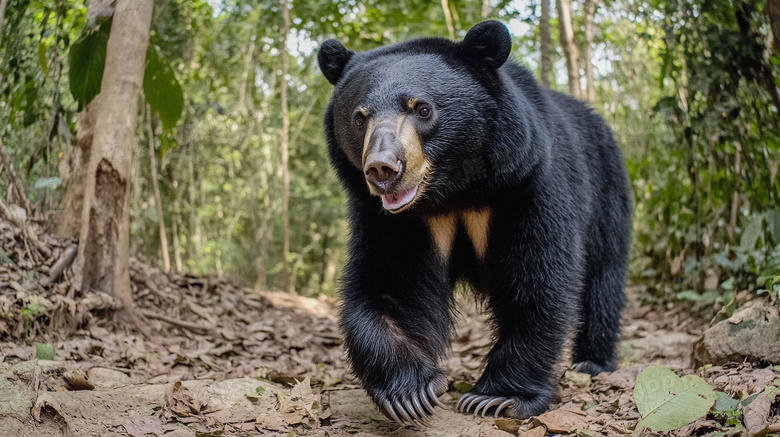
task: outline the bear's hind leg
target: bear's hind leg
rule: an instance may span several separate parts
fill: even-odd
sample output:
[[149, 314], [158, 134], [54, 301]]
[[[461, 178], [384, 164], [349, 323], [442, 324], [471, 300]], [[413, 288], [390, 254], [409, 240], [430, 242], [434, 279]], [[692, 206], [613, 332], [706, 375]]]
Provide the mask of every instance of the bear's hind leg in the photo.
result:
[[577, 371], [595, 376], [602, 372], [615, 370], [617, 363], [615, 351], [619, 333], [621, 312], [624, 302], [624, 261], [611, 259], [609, 264], [594, 263], [589, 266], [586, 285], [581, 302], [581, 320], [574, 343], [573, 360], [572, 369]]
[[[616, 352], [616, 345], [618, 341], [621, 313], [625, 298], [624, 292], [625, 276], [629, 244], [630, 222], [630, 202], [624, 193], [608, 192], [612, 199], [621, 199], [611, 206], [607, 201], [601, 206], [603, 213], [597, 215], [596, 223], [591, 226], [587, 244], [587, 264], [585, 284], [580, 303], [580, 323], [574, 343], [572, 369], [594, 376], [602, 372], [615, 370], [617, 365]], [[623, 185], [615, 181], [612, 188], [616, 190]]]

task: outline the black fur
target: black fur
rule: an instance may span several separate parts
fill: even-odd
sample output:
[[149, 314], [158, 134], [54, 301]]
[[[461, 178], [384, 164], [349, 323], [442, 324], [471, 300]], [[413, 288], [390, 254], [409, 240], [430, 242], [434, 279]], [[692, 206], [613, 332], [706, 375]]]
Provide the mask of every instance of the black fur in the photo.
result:
[[[371, 397], [390, 415], [425, 418], [431, 412], [414, 406], [432, 386], [437, 395], [446, 390], [446, 380], [437, 365], [450, 343], [452, 290], [457, 280], [466, 280], [486, 302], [495, 323], [495, 341], [482, 376], [460, 409], [496, 407], [505, 400], [510, 415], [525, 417], [545, 411], [556, 388], [555, 368], [568, 333], [575, 330], [574, 367], [592, 374], [614, 369], [629, 238], [631, 208], [627, 178], [619, 150], [606, 123], [580, 101], [539, 86], [530, 72], [506, 60], [511, 48], [510, 36], [501, 22], [483, 22], [471, 29], [462, 44], [443, 39], [420, 39], [354, 54], [335, 41], [326, 41], [318, 57], [322, 71], [336, 87], [323, 119], [331, 162], [348, 195], [350, 231], [349, 258], [343, 276], [341, 322], [352, 367]], [[403, 110], [399, 101], [409, 97], [422, 97], [436, 106], [436, 128], [420, 134], [424, 155], [433, 167], [423, 194], [410, 209], [393, 215], [383, 210], [379, 198], [370, 195], [360, 161], [363, 139], [355, 130], [353, 115], [358, 104], [378, 113]], [[487, 249], [481, 261], [461, 224], [448, 261], [439, 256], [425, 219], [438, 215], [486, 208], [491, 210]], [[468, 172], [484, 163], [488, 172]]]

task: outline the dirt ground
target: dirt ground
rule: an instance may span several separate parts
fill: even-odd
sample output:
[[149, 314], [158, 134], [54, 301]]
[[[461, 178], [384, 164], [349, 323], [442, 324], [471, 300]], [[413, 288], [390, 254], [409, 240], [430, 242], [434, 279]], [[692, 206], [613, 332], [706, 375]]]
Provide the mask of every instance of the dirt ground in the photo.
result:
[[[130, 265], [138, 313], [148, 336], [131, 324], [113, 321], [119, 304], [110, 296], [99, 293], [72, 293], [68, 269], [57, 279], [50, 278], [56, 264], [74, 243], [53, 238], [32, 222], [30, 228], [50, 254], [26, 243], [20, 232], [0, 219], [0, 436], [238, 436], [283, 435], [344, 436], [349, 435], [434, 436], [655, 435], [645, 430], [634, 430], [639, 416], [632, 394], [636, 375], [650, 364], [663, 364], [679, 374], [697, 374], [718, 390], [737, 397], [761, 392], [780, 378], [778, 368], [740, 363], [694, 369], [691, 362], [692, 344], [708, 325], [689, 306], [640, 305], [641, 287], [629, 287], [629, 305], [623, 316], [620, 370], [593, 378], [561, 368], [560, 391], [549, 413], [526, 420], [481, 418], [455, 412], [455, 401], [477, 380], [491, 337], [485, 319], [468, 296], [458, 296], [460, 312], [450, 354], [443, 364], [451, 389], [441, 398], [448, 408], [438, 410], [428, 429], [404, 428], [383, 417], [350, 375], [341, 346], [336, 320], [336, 302], [324, 297], [314, 299], [240, 288], [223, 279], [164, 273], [136, 259]], [[712, 414], [668, 435], [737, 435], [740, 427]], [[763, 419], [775, 424], [780, 423], [780, 402], [773, 403]]]

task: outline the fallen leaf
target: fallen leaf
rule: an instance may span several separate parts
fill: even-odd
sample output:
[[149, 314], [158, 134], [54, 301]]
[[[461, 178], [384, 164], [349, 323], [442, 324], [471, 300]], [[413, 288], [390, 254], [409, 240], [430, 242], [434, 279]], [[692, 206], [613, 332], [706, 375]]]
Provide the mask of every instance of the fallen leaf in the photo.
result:
[[666, 367], [658, 366], [650, 366], [637, 376], [633, 396], [642, 419], [637, 423], [636, 429], [646, 427], [656, 431], [669, 431], [678, 429], [705, 415], [713, 405], [717, 395], [710, 385], [696, 375], [687, 375], [681, 379]]
[[578, 429], [584, 428], [587, 426], [587, 422], [580, 415], [570, 411], [560, 410], [552, 410], [544, 413], [536, 418], [541, 424], [545, 426], [550, 433], [571, 433]]
[[500, 418], [494, 421], [495, 426], [500, 430], [511, 433], [512, 434], [517, 435], [519, 428], [519, 421], [510, 419]]
[[543, 437], [546, 435], [547, 431], [544, 426], [538, 426], [530, 430], [519, 435], [519, 437]]
[[41, 417], [41, 411], [45, 408], [49, 408], [57, 415], [67, 424], [68, 422], [67, 417], [61, 412], [61, 408], [58, 402], [48, 393], [45, 393], [38, 396], [31, 410], [31, 413], [34, 419], [39, 422], [42, 422]]
[[771, 409], [771, 403], [766, 393], [765, 392], [760, 394], [751, 402], [745, 407], [743, 413], [744, 417], [745, 431], [748, 436], [765, 435], [769, 426], [769, 417]]
[[261, 431], [265, 429], [275, 431], [286, 432], [288, 429], [287, 424], [277, 409], [270, 408], [258, 415], [255, 421], [256, 428]]
[[71, 390], [94, 390], [95, 385], [88, 380], [85, 372], [79, 369], [74, 369], [64, 373], [63, 376], [70, 386]]
[[180, 381], [166, 388], [165, 393], [166, 406], [174, 413], [180, 416], [188, 416], [199, 413], [207, 406], [209, 399], [209, 394], [205, 389], [195, 390], [190, 390], [182, 386]]

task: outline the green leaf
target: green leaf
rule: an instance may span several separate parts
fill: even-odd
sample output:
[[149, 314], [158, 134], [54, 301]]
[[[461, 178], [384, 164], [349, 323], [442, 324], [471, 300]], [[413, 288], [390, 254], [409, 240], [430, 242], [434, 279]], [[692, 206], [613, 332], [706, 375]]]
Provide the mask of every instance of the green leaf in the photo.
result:
[[0, 250], [0, 265], [7, 264], [14, 264], [13, 260], [10, 258], [8, 253], [2, 250]]
[[48, 68], [46, 55], [47, 47], [42, 41], [38, 45], [37, 56], [38, 54], [38, 60], [41, 68], [44, 74], [48, 76]]
[[261, 395], [265, 393], [265, 388], [261, 386], [259, 386], [254, 390], [247, 389], [245, 395], [250, 401], [255, 402], [258, 400]]
[[735, 278], [734, 277], [730, 277], [730, 278], [723, 282], [720, 286], [723, 290], [733, 290], [734, 288], [734, 282]]
[[461, 382], [457, 382], [453, 383], [453, 388], [459, 392], [460, 393], [465, 393], [469, 391], [473, 388], [473, 385], [466, 382], [460, 381]]
[[48, 343], [34, 343], [36, 350], [36, 358], [40, 360], [54, 360], [54, 348], [52, 344]]
[[713, 410], [721, 413], [735, 410], [739, 405], [740, 401], [733, 399], [724, 392], [717, 392], [717, 398], [714, 403]]
[[756, 393], [740, 401], [740, 403], [742, 407], [746, 407], [752, 403], [755, 400], [759, 393]]
[[175, 75], [170, 63], [161, 58], [155, 46], [149, 45], [146, 56], [146, 67], [144, 75], [143, 88], [145, 97], [153, 112], [158, 112], [164, 131], [170, 131], [180, 119], [184, 105], [183, 90]]
[[693, 290], [685, 290], [678, 293], [677, 294], [677, 299], [680, 300], [686, 300], [696, 302], [696, 301], [700, 301], [702, 298], [700, 294]]
[[681, 379], [666, 367], [658, 366], [649, 366], [637, 376], [633, 394], [636, 404], [642, 418], [637, 424], [637, 430], [646, 427], [658, 432], [676, 430], [707, 414], [717, 397], [712, 387], [699, 377], [694, 375], [687, 375]]
[[78, 102], [79, 110], [91, 102], [100, 91], [105, 64], [107, 44], [112, 20], [108, 20], [95, 29], [86, 31], [71, 45], [68, 57], [70, 90], [74, 98]]
[[40, 178], [36, 180], [33, 187], [34, 189], [47, 188], [54, 188], [58, 187], [61, 183], [61, 178], [57, 177], [52, 177], [50, 178]]
[[761, 233], [764, 216], [762, 213], [754, 217], [743, 231], [740, 241], [740, 245], [743, 249], [750, 250], [754, 249]]
[[774, 243], [780, 245], [780, 212], [774, 209], [767, 211], [767, 221], [768, 229]]

